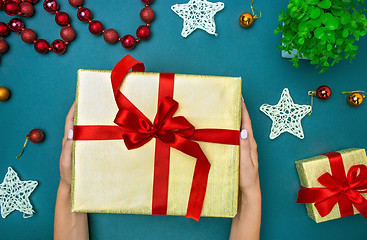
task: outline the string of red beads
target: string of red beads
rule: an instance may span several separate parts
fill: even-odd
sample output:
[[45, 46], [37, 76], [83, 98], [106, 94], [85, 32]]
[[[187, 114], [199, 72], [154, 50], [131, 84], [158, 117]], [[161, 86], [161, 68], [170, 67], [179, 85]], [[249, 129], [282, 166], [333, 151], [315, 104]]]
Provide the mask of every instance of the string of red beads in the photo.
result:
[[[70, 18], [68, 14], [64, 12], [59, 12], [59, 3], [55, 0], [45, 0], [43, 4], [44, 9], [48, 12], [55, 15], [55, 21], [61, 28], [60, 35], [63, 40], [59, 39], [54, 40], [50, 45], [45, 39], [37, 39], [37, 35], [34, 30], [25, 28], [25, 24], [21, 19], [15, 18], [11, 19], [8, 24], [0, 22], [0, 55], [7, 52], [9, 47], [6, 41], [2, 38], [6, 37], [10, 34], [10, 30], [16, 33], [20, 33], [21, 38], [25, 43], [34, 44], [34, 48], [38, 53], [45, 54], [51, 51], [57, 54], [61, 54], [65, 53], [68, 44], [75, 39], [76, 35], [75, 31], [70, 24]], [[12, 0], [2, 1], [0, 0], [0, 10], [1, 8], [9, 15], [15, 15], [17, 14], [25, 17], [29, 17], [34, 14], [34, 9], [32, 5], [38, 2], [38, 0], [26, 0], [18, 1]], [[26, 10], [21, 6], [26, 4]], [[33, 13], [30, 15], [27, 13]]]
[[137, 38], [131, 35], [126, 35], [121, 38], [118, 34], [116, 30], [112, 29], [105, 29], [101, 22], [96, 20], [92, 20], [92, 13], [90, 9], [83, 7], [84, 0], [68, 0], [70, 5], [78, 9], [77, 16], [80, 21], [87, 23], [89, 23], [89, 31], [94, 35], [99, 35], [103, 34], [103, 37], [106, 42], [110, 44], [114, 44], [119, 40], [125, 49], [131, 49], [135, 48], [136, 44], [140, 42], [140, 40], [147, 40], [151, 37], [150, 23], [155, 19], [155, 14], [153, 10], [149, 7], [153, 2], [155, 0], [141, 0], [146, 6], [140, 11], [140, 18], [147, 24], [139, 26], [136, 32]]

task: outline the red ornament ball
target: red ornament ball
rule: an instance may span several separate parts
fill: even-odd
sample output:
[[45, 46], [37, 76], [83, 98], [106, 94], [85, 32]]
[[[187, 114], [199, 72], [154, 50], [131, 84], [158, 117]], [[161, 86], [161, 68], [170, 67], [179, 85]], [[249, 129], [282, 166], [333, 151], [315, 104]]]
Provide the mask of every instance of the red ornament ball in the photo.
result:
[[23, 29], [25, 30], [21, 31], [21, 39], [26, 43], [30, 43], [28, 44], [35, 43], [33, 42], [37, 39], [37, 35], [36, 32], [31, 29]]
[[2, 9], [4, 2], [2, 1], [0, 1], [0, 11]]
[[67, 48], [67, 47], [64, 41], [63, 41], [59, 39], [55, 40], [54, 40], [51, 45], [52, 50], [57, 54], [61, 54], [65, 53], [65, 52]]
[[10, 31], [8, 27], [4, 22], [0, 22], [0, 37], [7, 37], [10, 33]]
[[5, 13], [11, 16], [16, 15], [18, 13], [19, 9], [19, 4], [17, 2], [13, 1], [6, 1], [3, 6], [3, 9]]
[[76, 36], [76, 32], [75, 31], [72, 27], [66, 26], [61, 29], [60, 34], [61, 38], [66, 41], [69, 42], [74, 40]]
[[140, 0], [145, 4], [152, 4], [154, 1], [155, 0]]
[[73, 7], [78, 8], [78, 7], [83, 5], [84, 1], [85, 0], [68, 0], [69, 4]]
[[48, 12], [50, 13], [54, 13], [59, 10], [59, 3], [55, 0], [46, 0], [43, 5], [44, 9]]
[[24, 0], [24, 2], [27, 2], [33, 4], [35, 4], [39, 1], [37, 0]]
[[318, 88], [316, 91], [316, 95], [319, 99], [324, 100], [328, 99], [328, 97], [329, 99], [332, 93], [331, 89], [327, 86], [324, 85], [319, 87]]
[[108, 29], [104, 31], [103, 36], [104, 39], [107, 43], [112, 44], [113, 44], [117, 42], [119, 37], [117, 31], [113, 29]]
[[55, 22], [60, 26], [67, 26], [70, 22], [70, 18], [68, 14], [64, 12], [58, 12], [55, 16]]
[[131, 50], [132, 49], [136, 46], [135, 38], [131, 35], [126, 35], [121, 39], [121, 43], [124, 48], [127, 49]]
[[25, 26], [22, 20], [17, 18], [14, 18], [10, 20], [8, 24], [8, 28], [12, 31], [17, 33], [21, 31]]
[[91, 21], [89, 24], [89, 30], [92, 34], [96, 35], [100, 35], [102, 32], [104, 28], [102, 23], [99, 21]]
[[45, 136], [44, 132], [40, 129], [33, 129], [28, 133], [27, 138], [33, 143], [40, 143], [44, 141]]
[[137, 37], [142, 40], [146, 40], [150, 38], [151, 34], [150, 28], [144, 25], [140, 25], [142, 26], [139, 26], [136, 32]]
[[8, 44], [7, 43], [4, 39], [0, 39], [0, 54], [3, 54], [7, 52], [9, 48]]
[[24, 17], [31, 17], [33, 16], [35, 11], [33, 5], [27, 2], [21, 2], [19, 6], [19, 10], [21, 14], [20, 15]]
[[149, 23], [153, 21], [155, 17], [155, 14], [152, 8], [148, 7], [146, 7], [142, 9], [140, 13], [140, 17], [144, 22]]
[[86, 8], [80, 8], [78, 11], [77, 16], [80, 21], [85, 22], [89, 22], [92, 18], [92, 13], [90, 9]]
[[45, 54], [49, 52], [49, 44], [46, 40], [42, 39], [39, 39], [34, 42], [34, 47], [37, 52], [43, 54]]
[[12, 1], [17, 3], [18, 4], [19, 4], [23, 1], [21, 0], [9, 0], [7, 1]]

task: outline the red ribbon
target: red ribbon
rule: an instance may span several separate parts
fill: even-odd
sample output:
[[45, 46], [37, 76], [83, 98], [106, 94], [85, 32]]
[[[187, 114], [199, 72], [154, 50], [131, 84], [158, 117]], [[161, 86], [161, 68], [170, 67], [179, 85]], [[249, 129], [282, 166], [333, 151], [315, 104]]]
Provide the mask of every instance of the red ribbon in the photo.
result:
[[323, 154], [328, 157], [330, 164], [332, 174], [328, 173], [325, 173], [318, 178], [319, 183], [326, 187], [324, 188], [307, 188], [301, 187], [298, 193], [297, 203], [315, 203], [315, 206], [322, 217], [327, 216], [332, 210], [336, 203], [338, 203], [341, 217], [344, 217], [354, 215], [353, 206], [359, 211], [364, 218], [367, 218], [367, 200], [360, 193], [367, 193], [367, 166], [363, 165], [355, 165], [350, 168], [346, 177], [343, 161], [341, 154], [336, 152]]
[[127, 149], [135, 149], [140, 147], [150, 141], [153, 137], [156, 138], [154, 170], [152, 208], [152, 214], [159, 215], [167, 215], [167, 206], [169, 171], [170, 147], [174, 148], [197, 159], [195, 166], [188, 206], [186, 216], [199, 221], [205, 196], [210, 164], [207, 158], [196, 141], [201, 141], [224, 144], [239, 145], [239, 130], [215, 129], [196, 129], [184, 116], [173, 116], [178, 108], [179, 104], [173, 99], [174, 81], [174, 73], [161, 73], [159, 78], [158, 107], [156, 116], [153, 123], [119, 91], [120, 84], [130, 69], [133, 71], [144, 71], [144, 65], [140, 62], [128, 55], [121, 60], [114, 68], [111, 74], [111, 82], [116, 102], [119, 109], [114, 122], [117, 126], [97, 126], [91, 125], [79, 126], [74, 126], [74, 140], [112, 140], [123, 139]]

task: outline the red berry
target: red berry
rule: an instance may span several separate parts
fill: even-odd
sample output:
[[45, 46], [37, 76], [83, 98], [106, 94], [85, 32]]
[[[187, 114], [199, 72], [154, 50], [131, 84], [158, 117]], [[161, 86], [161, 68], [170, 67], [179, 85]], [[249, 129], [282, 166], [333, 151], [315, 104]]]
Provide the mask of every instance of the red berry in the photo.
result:
[[43, 131], [39, 129], [33, 129], [28, 133], [27, 138], [33, 143], [39, 143], [44, 141], [44, 139], [45, 135]]

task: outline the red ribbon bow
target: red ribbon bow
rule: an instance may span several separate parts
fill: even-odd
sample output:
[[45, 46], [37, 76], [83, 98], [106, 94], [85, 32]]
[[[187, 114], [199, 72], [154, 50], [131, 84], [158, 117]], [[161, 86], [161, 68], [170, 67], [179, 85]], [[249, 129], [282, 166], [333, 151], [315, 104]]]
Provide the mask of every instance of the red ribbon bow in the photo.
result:
[[331, 168], [333, 175], [327, 172], [322, 175], [318, 178], [319, 183], [326, 187], [324, 188], [307, 188], [301, 187], [298, 193], [297, 203], [315, 203], [315, 206], [322, 217], [327, 216], [332, 210], [336, 203], [339, 203], [339, 206], [341, 217], [344, 217], [354, 215], [353, 206], [359, 211], [364, 218], [367, 218], [367, 200], [360, 193], [367, 193], [367, 166], [363, 165], [356, 165], [351, 167], [346, 177], [341, 155], [338, 153], [327, 153], [326, 155], [329, 159]]
[[186, 216], [198, 220], [200, 217], [205, 196], [210, 164], [197, 141], [235, 145], [239, 145], [239, 130], [219, 129], [195, 129], [184, 116], [180, 116], [172, 117], [178, 108], [178, 103], [173, 99], [174, 79], [174, 73], [160, 73], [158, 93], [158, 109], [153, 123], [134, 105], [119, 90], [121, 83], [130, 69], [133, 71], [144, 71], [144, 65], [129, 55], [125, 57], [116, 65], [111, 73], [111, 82], [116, 102], [119, 110], [114, 121], [117, 126], [74, 126], [74, 140], [110, 140], [123, 139], [128, 149], [135, 149], [141, 147], [155, 137], [156, 139], [154, 170], [152, 208], [152, 214], [163, 215], [167, 215], [167, 205], [170, 151], [170, 147], [174, 148], [188, 155], [197, 159], [195, 166], [191, 189]]

